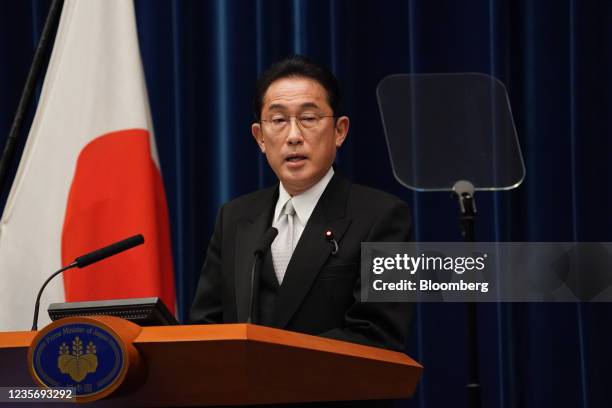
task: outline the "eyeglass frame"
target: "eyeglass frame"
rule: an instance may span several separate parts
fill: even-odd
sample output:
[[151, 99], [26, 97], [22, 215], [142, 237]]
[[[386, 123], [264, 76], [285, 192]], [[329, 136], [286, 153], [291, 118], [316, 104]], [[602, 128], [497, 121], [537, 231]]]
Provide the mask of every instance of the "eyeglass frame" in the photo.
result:
[[[298, 118], [301, 114], [299, 115], [289, 115], [283, 116], [288, 119], [294, 118], [297, 125], [300, 129], [305, 130], [311, 130], [316, 129], [316, 126], [310, 128], [303, 126]], [[317, 118], [317, 124], [324, 118], [338, 118], [338, 115], [327, 115], [311, 114]], [[263, 123], [271, 123], [272, 120], [260, 118], [260, 123], [263, 128]], [[284, 128], [273, 132], [281, 133], [287, 129]], [[292, 122], [289, 119], [288, 122]]]

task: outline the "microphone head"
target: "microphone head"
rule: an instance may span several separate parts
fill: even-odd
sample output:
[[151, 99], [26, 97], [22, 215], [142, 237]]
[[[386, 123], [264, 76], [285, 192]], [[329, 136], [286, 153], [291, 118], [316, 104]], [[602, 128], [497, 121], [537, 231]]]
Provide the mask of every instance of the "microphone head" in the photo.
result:
[[141, 233], [123, 240], [102, 248], [76, 258], [75, 261], [77, 267], [82, 268], [89, 265], [127, 250], [144, 243], [144, 238]]
[[254, 254], [263, 254], [271, 245], [274, 240], [278, 234], [278, 230], [274, 227], [270, 227], [263, 235], [259, 245], [255, 248]]
[[142, 234], [137, 234], [137, 235], [130, 237], [125, 240], [126, 244], [131, 247], [132, 246], [137, 246], [142, 244], [145, 242], [144, 237]]

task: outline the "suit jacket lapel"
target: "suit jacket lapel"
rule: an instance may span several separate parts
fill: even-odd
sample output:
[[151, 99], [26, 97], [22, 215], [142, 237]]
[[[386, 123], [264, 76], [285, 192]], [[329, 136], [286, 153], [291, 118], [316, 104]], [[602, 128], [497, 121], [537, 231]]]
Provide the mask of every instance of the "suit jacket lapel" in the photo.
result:
[[350, 185], [349, 181], [336, 173], [329, 183], [314, 210], [306, 226], [294, 251], [281, 286], [275, 309], [274, 327], [285, 327], [307, 294], [317, 275], [331, 253], [331, 244], [324, 238], [324, 232], [329, 228], [334, 234], [335, 239], [339, 242], [351, 221], [345, 217], [346, 207]]
[[238, 322], [247, 322], [249, 313], [251, 290], [251, 269], [254, 258], [254, 250], [259, 243], [263, 234], [271, 224], [271, 220], [276, 202], [278, 197], [278, 184], [274, 187], [270, 187], [264, 194], [264, 197], [253, 205], [248, 213], [239, 222], [237, 227], [236, 236], [234, 272], [237, 315]]

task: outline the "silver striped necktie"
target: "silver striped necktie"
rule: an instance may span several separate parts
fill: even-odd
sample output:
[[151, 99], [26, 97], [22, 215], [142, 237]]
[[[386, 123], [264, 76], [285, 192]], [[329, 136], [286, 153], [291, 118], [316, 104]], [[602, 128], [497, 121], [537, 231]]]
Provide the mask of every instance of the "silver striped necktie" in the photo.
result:
[[277, 237], [274, 241], [272, 247], [273, 262], [275, 271], [279, 284], [282, 284], [283, 279], [288, 265], [290, 261], [294, 247], [294, 220], [295, 210], [290, 198], [283, 207], [282, 214], [276, 226], [279, 232]]

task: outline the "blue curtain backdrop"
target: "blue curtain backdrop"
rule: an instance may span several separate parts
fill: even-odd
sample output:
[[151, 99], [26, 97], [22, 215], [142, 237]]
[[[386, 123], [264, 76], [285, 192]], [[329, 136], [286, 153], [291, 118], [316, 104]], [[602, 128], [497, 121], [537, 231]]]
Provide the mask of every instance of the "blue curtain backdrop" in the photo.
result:
[[[252, 87], [258, 74], [273, 61], [288, 54], [302, 53], [329, 65], [340, 79], [351, 121], [350, 137], [338, 156], [338, 169], [355, 181], [392, 192], [406, 200], [413, 208], [416, 240], [452, 241], [461, 239], [457, 222], [457, 204], [448, 193], [413, 194], [400, 186], [392, 176], [374, 91], [379, 80], [391, 73], [480, 72], [497, 76], [507, 86], [527, 169], [526, 181], [516, 191], [478, 194], [477, 240], [486, 241], [612, 241], [612, 183], [611, 150], [612, 66], [612, 2], [567, 0], [373, 1], [337, 0], [222, 0], [194, 1], [136, 0], [138, 27], [156, 134], [170, 210], [180, 318], [187, 316], [217, 209], [225, 201], [275, 181], [250, 135]], [[612, 357], [612, 308], [606, 304], [478, 304], [478, 335], [484, 407], [612, 407], [611, 375]], [[426, 367], [415, 399], [400, 404], [406, 407], [465, 407], [466, 370], [466, 306], [461, 304], [418, 304], [407, 352]], [[6, 138], [49, 3], [45, 0], [0, 1], [0, 138]]]

